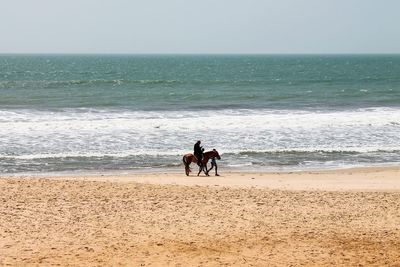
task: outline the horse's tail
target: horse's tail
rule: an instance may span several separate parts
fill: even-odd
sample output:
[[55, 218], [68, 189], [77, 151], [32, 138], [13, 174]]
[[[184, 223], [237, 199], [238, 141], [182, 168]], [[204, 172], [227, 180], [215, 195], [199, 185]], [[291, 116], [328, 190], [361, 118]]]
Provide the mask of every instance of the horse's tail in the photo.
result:
[[189, 175], [189, 172], [191, 172], [191, 170], [189, 166], [190, 163], [187, 161], [187, 155], [184, 155], [182, 159], [183, 163], [184, 163], [186, 175]]

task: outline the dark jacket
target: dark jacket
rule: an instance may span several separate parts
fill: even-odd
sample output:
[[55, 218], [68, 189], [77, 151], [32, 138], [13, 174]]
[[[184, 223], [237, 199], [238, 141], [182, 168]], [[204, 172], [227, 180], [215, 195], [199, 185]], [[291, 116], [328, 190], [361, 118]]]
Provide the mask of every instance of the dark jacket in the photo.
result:
[[194, 146], [194, 154], [197, 155], [202, 155], [202, 148], [199, 143], [196, 143]]

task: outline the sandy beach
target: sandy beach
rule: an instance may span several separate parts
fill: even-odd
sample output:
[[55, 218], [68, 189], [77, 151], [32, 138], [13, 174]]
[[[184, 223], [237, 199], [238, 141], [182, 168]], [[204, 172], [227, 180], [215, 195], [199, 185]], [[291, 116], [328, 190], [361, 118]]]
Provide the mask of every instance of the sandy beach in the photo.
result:
[[0, 177], [0, 266], [224, 266], [400, 266], [400, 167], [383, 168], [367, 168], [327, 171], [280, 173], [269, 173], [221, 172], [221, 177], [187, 177], [183, 173], [158, 173], [146, 174], [49, 177]]

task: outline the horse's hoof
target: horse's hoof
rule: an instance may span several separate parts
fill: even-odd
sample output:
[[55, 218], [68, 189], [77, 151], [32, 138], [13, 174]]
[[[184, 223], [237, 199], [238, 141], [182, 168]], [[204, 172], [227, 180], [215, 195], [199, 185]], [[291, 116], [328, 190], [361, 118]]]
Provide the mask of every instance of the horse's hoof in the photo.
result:
[[216, 174], [216, 176], [221, 176], [218, 174]]

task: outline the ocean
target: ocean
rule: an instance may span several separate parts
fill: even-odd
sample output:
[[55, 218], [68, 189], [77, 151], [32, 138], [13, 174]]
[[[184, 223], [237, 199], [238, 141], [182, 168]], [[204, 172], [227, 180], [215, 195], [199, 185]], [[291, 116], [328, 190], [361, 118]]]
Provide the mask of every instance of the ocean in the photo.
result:
[[217, 149], [223, 158], [218, 163], [220, 172], [231, 170], [262, 171], [289, 171], [389, 165], [400, 163], [400, 55], [0, 55], [0, 175], [107, 172], [166, 171], [183, 170], [181, 155], [192, 152], [195, 141], [200, 140], [206, 150]]

